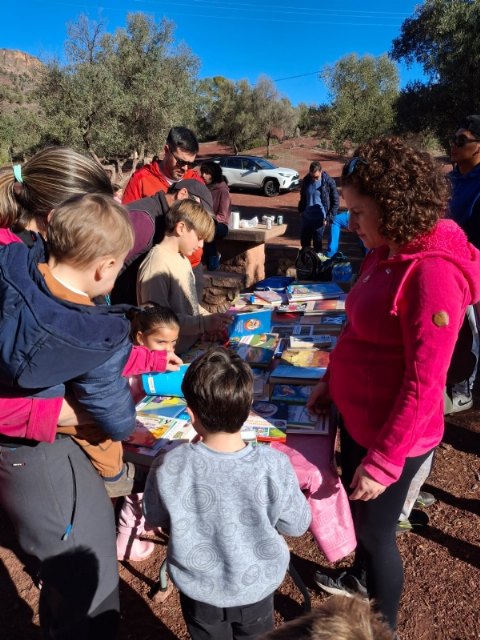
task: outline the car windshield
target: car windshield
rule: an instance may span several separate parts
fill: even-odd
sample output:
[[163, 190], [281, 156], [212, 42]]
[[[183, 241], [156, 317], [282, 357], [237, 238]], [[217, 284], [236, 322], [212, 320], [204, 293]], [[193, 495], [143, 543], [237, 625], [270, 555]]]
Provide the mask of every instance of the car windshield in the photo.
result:
[[273, 164], [262, 158], [256, 158], [255, 160], [257, 164], [262, 168], [260, 169], [273, 169], [278, 168]]

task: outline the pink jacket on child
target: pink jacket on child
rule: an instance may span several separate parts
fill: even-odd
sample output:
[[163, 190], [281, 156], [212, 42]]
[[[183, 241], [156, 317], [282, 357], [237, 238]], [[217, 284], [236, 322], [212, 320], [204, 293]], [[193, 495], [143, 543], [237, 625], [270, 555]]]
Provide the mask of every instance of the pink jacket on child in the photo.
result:
[[346, 300], [347, 322], [331, 358], [326, 378], [331, 397], [344, 419], [346, 429], [352, 438], [368, 451], [362, 465], [374, 479], [387, 486], [399, 479], [406, 458], [422, 455], [440, 443], [444, 431], [443, 396], [447, 372], [458, 333], [463, 321], [466, 307], [480, 299], [480, 252], [468, 242], [464, 233], [456, 223], [450, 220], [440, 220], [431, 231], [403, 246], [397, 255], [388, 260], [388, 246], [373, 249], [366, 257], [357, 281]]

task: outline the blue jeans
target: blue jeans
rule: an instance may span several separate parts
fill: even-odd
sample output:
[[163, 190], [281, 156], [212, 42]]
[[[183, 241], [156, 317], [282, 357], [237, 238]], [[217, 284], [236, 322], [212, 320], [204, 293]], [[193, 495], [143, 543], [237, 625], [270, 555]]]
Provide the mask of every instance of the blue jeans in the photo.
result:
[[300, 239], [302, 248], [310, 247], [313, 238], [313, 250], [318, 253], [322, 251], [322, 240], [325, 228], [323, 222], [323, 218], [306, 218], [302, 215], [302, 222]]
[[330, 225], [330, 235], [326, 252], [327, 257], [331, 257], [338, 252], [339, 245], [340, 233], [341, 229], [347, 229], [349, 220], [349, 214], [348, 210], [343, 212], [339, 212], [334, 216], [332, 218]]

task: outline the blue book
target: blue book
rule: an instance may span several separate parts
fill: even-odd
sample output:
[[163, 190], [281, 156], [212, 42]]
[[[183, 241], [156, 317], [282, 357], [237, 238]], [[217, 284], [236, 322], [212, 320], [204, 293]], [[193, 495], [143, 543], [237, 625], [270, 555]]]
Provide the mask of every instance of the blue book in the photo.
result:
[[294, 384], [296, 380], [300, 384], [314, 384], [326, 373], [326, 367], [315, 367], [293, 366], [289, 364], [279, 364], [272, 372], [269, 380], [270, 384], [287, 383]]
[[312, 388], [311, 386], [294, 385], [292, 384], [285, 383], [283, 384], [276, 384], [274, 385], [271, 397], [272, 401], [278, 401], [290, 404], [305, 404], [309, 398]]
[[179, 370], [174, 372], [143, 374], [142, 377], [142, 383], [145, 393], [149, 395], [158, 395], [183, 397], [181, 386], [188, 364], [185, 364], [180, 366]]
[[262, 333], [270, 333], [272, 321], [272, 311], [269, 309], [264, 309], [243, 313], [237, 313], [233, 315], [233, 319], [228, 332], [229, 338], [240, 337]]
[[311, 300], [319, 300], [335, 298], [339, 298], [344, 292], [339, 286], [339, 285], [333, 282], [327, 282], [323, 283], [317, 283], [307, 284], [293, 283], [287, 287], [287, 295], [289, 302], [305, 302]]

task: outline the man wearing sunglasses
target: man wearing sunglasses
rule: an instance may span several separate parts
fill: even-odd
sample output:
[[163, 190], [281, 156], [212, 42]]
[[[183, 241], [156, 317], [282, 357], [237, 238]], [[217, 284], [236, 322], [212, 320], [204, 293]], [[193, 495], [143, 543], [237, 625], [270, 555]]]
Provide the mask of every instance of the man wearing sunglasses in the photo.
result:
[[[449, 175], [452, 185], [452, 193], [449, 216], [454, 219], [465, 232], [469, 240], [475, 247], [480, 248], [480, 115], [469, 115], [461, 122], [450, 142], [451, 158], [454, 169]], [[468, 307], [464, 324], [461, 329], [447, 378], [456, 384], [447, 385], [446, 413], [453, 413], [472, 408], [473, 400], [471, 391], [476, 376], [479, 354], [478, 314], [474, 307]]]
[[164, 156], [162, 160], [156, 160], [136, 171], [130, 179], [125, 189], [122, 201], [125, 204], [153, 195], [159, 191], [167, 192], [171, 185], [180, 180], [194, 178], [200, 179], [198, 173], [193, 170], [194, 163], [199, 147], [196, 135], [189, 129], [181, 126], [170, 129], [164, 148]]
[[[177, 181], [194, 179], [204, 183], [198, 172], [193, 169], [195, 159], [199, 149], [198, 141], [193, 131], [185, 127], [175, 126], [169, 131], [164, 148], [164, 156], [162, 160], [155, 160], [136, 171], [130, 179], [124, 192], [122, 203], [128, 204], [146, 197], [152, 196], [160, 191], [166, 193]], [[198, 298], [201, 302], [203, 295], [203, 284], [204, 280], [202, 264], [201, 264], [203, 249], [199, 247], [189, 258], [194, 273]]]

